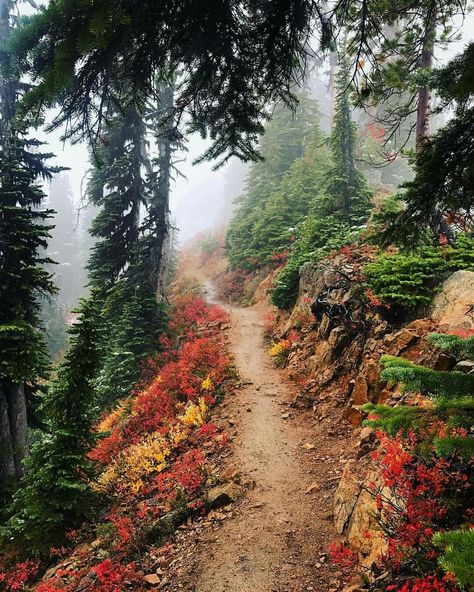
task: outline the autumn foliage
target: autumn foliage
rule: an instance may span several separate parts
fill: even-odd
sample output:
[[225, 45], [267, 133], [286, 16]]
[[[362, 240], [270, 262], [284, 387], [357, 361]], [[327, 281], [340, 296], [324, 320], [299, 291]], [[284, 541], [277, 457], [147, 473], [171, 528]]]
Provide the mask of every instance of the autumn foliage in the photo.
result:
[[[37, 592], [72, 592], [84, 587], [91, 592], [120, 592], [128, 590], [140, 590], [144, 587], [142, 565], [134, 562], [138, 550], [146, 547], [146, 541], [161, 541], [166, 532], [160, 523], [171, 518], [177, 522], [205, 508], [205, 483], [215, 481], [213, 457], [226, 445], [226, 438], [210, 420], [211, 409], [231, 385], [233, 373], [219, 327], [226, 319], [224, 311], [218, 307], [209, 305], [200, 297], [190, 294], [176, 297], [173, 303], [173, 312], [166, 334], [160, 338], [166, 350], [157, 359], [149, 361], [142, 380], [134, 395], [118, 403], [116, 407], [101, 418], [96, 427], [98, 443], [88, 456], [96, 466], [96, 476], [91, 485], [104, 499], [109, 508], [98, 525], [84, 525], [83, 531], [69, 533], [70, 549], [51, 550], [51, 558], [73, 555], [75, 568], [62, 569], [61, 562], [53, 575], [39, 584]], [[14, 555], [1, 557], [0, 570], [0, 589], [9, 592], [20, 590], [37, 578], [41, 564], [34, 562], [19, 562]], [[93, 547], [89, 543], [92, 538], [97, 539]]]

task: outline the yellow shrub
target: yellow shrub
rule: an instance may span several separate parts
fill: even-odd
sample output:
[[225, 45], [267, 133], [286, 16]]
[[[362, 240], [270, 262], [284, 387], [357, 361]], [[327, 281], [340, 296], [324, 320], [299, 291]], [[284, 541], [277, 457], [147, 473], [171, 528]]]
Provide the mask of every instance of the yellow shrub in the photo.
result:
[[194, 426], [199, 427], [203, 425], [205, 421], [205, 417], [207, 409], [204, 399], [200, 398], [197, 404], [191, 402], [187, 404], [184, 414], [178, 417], [178, 418], [184, 425], [189, 426]]
[[96, 428], [99, 433], [109, 432], [121, 422], [126, 413], [129, 402], [128, 400], [123, 400], [125, 401], [120, 402], [116, 408], [103, 419], [99, 423]]
[[209, 374], [206, 379], [202, 382], [201, 386], [203, 390], [212, 391], [214, 388], [214, 384]]
[[172, 453], [169, 445], [165, 438], [156, 433], [147, 436], [140, 442], [129, 447], [120, 454], [116, 461], [103, 472], [99, 478], [96, 487], [100, 491], [109, 490], [112, 486], [128, 489], [134, 493], [138, 493], [142, 489], [144, 484], [143, 479], [152, 474], [159, 473], [165, 469], [167, 465], [167, 457]]

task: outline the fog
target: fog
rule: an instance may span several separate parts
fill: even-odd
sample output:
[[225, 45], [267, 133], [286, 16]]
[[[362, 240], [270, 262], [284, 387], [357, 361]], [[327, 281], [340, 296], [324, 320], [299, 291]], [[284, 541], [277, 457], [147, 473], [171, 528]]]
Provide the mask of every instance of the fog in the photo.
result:
[[[179, 230], [180, 243], [185, 242], [197, 233], [212, 227], [228, 218], [232, 199], [242, 191], [246, 167], [232, 161], [217, 171], [213, 170], [215, 163], [201, 163], [193, 166], [193, 161], [202, 155], [209, 143], [195, 135], [188, 138], [187, 153], [177, 155], [177, 160], [183, 160], [179, 164], [179, 169], [182, 175], [175, 179], [172, 185], [171, 207], [172, 219]], [[49, 149], [56, 154], [56, 163], [70, 168], [68, 174], [75, 204], [79, 204], [84, 190], [89, 164], [88, 150], [84, 144], [65, 143], [61, 141], [61, 129], [47, 136]], [[462, 36], [450, 44], [448, 48], [438, 50], [437, 65], [442, 65], [462, 50], [465, 45], [474, 38], [474, 14], [470, 13], [463, 22], [459, 19], [459, 28], [462, 23]], [[325, 67], [318, 70], [321, 79], [319, 87], [316, 83], [316, 97], [322, 105], [323, 117], [325, 113], [324, 102]], [[20, 10], [24, 14], [31, 14], [33, 9], [25, 2]], [[326, 127], [323, 120], [322, 129]], [[45, 4], [45, 0], [38, 3]]]

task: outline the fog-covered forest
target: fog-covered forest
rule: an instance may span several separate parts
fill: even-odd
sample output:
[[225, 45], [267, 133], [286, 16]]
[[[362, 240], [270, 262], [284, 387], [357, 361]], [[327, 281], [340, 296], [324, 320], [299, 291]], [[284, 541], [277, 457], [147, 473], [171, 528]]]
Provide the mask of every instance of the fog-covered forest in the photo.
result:
[[473, 116], [474, 18], [467, 0], [234, 0], [207, 2], [164, 0], [0, 0], [0, 592], [118, 592], [156, 590], [207, 592], [469, 592], [474, 590], [473, 472], [474, 321], [474, 120]]

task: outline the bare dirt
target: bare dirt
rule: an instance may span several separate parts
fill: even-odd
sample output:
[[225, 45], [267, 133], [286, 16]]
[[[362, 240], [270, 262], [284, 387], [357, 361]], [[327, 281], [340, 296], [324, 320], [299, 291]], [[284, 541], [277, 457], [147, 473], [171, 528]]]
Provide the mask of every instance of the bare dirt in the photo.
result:
[[[218, 421], [232, 437], [232, 452], [227, 461], [229, 466], [241, 470], [247, 483], [255, 484], [239, 502], [212, 517], [203, 525], [191, 526], [177, 535], [174, 545], [174, 571], [169, 576], [170, 589], [198, 592], [271, 592], [336, 591], [342, 588], [341, 575], [328, 559], [328, 544], [334, 536], [332, 524], [332, 499], [342, 468], [350, 456], [350, 428], [343, 422], [341, 409], [334, 409], [322, 417], [317, 410], [297, 410], [292, 405], [295, 395], [294, 386], [284, 378], [284, 373], [274, 367], [264, 342], [262, 312], [254, 308], [243, 308], [223, 305], [230, 315], [229, 344], [241, 381], [239, 390], [222, 405]], [[199, 280], [207, 285], [208, 299], [215, 302], [211, 284], [201, 276]]]

